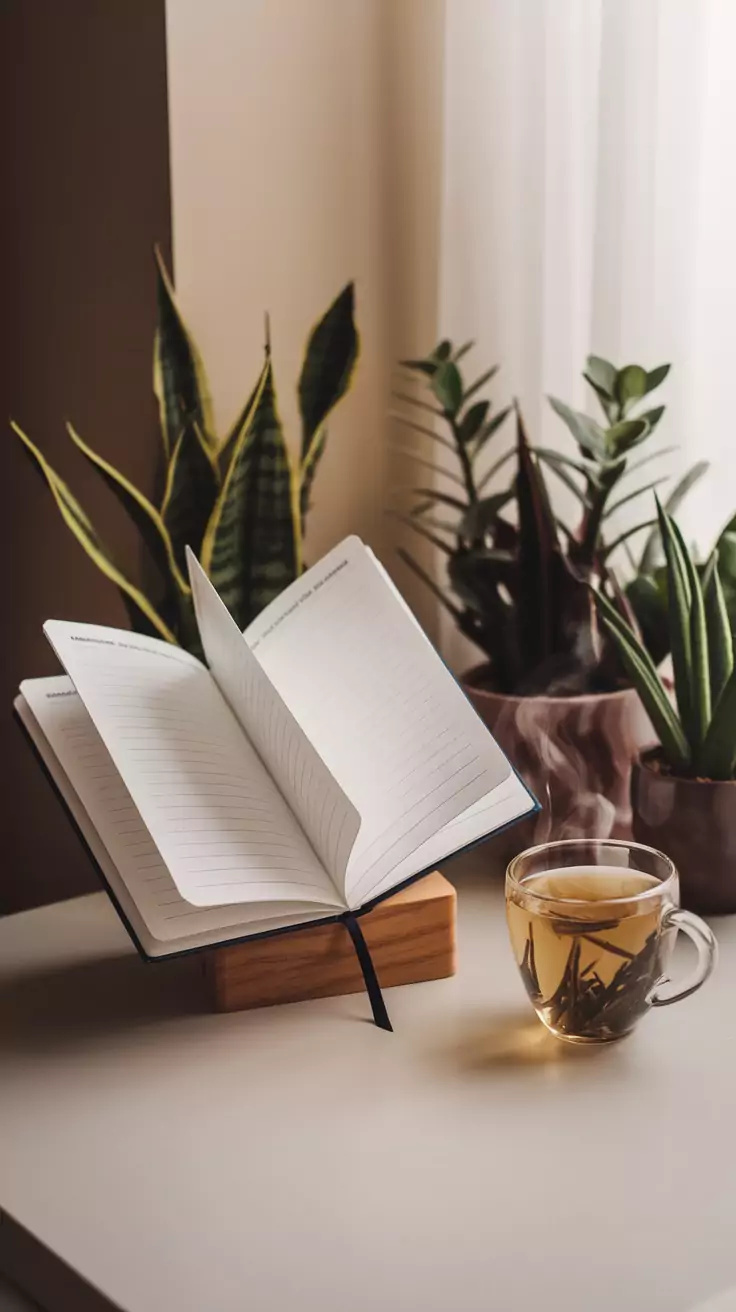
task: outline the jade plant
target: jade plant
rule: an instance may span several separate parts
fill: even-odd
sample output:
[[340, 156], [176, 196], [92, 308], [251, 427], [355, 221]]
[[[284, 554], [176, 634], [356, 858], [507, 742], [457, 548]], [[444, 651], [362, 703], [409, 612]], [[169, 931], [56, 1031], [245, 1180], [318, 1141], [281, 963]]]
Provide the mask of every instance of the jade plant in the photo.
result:
[[185, 549], [191, 546], [241, 629], [302, 571], [304, 530], [315, 473], [325, 449], [327, 418], [350, 386], [358, 353], [353, 283], [345, 287], [310, 333], [298, 384], [302, 444], [298, 463], [291, 458], [279, 418], [268, 329], [263, 365], [250, 395], [229, 431], [221, 436], [215, 429], [207, 377], [201, 355], [179, 309], [171, 279], [157, 251], [157, 323], [154, 345], [153, 387], [158, 401], [165, 477], [161, 496], [153, 502], [67, 424], [69, 438], [130, 516], [147, 552], [156, 582], [150, 595], [121, 569], [75, 496], [30, 437], [14, 421], [11, 426], [48, 486], [65, 523], [100, 570], [119, 589], [133, 629], [199, 652], [191, 592], [187, 579]]
[[676, 703], [675, 709], [654, 663], [635, 631], [600, 593], [595, 598], [602, 622], [612, 641], [660, 740], [662, 765], [676, 776], [728, 781], [736, 776], [736, 677], [733, 641], [718, 565], [718, 551], [714, 551], [702, 572], [697, 568], [674, 519], [657, 502], [658, 520], [665, 557], [666, 598]]
[[[427, 358], [403, 361], [404, 367], [423, 380], [429, 395], [397, 394], [407, 407], [399, 418], [452, 453], [453, 469], [441, 469], [441, 485], [413, 488], [416, 502], [402, 520], [445, 554], [450, 592], [438, 585], [411, 554], [401, 549], [406, 563], [432, 588], [462, 630], [487, 655], [487, 684], [504, 694], [571, 694], [611, 690], [621, 685], [623, 672], [611, 644], [601, 631], [590, 588], [604, 589], [620, 615], [635, 624], [634, 611], [612, 572], [612, 558], [634, 533], [655, 523], [651, 520], [616, 530], [616, 513], [656, 485], [656, 480], [613, 495], [623, 481], [655, 456], [631, 461], [631, 453], [647, 440], [662, 418], [664, 406], [640, 408], [669, 372], [668, 364], [649, 371], [632, 364], [620, 370], [598, 357], [589, 357], [584, 375], [602, 405], [603, 425], [552, 397], [550, 402], [578, 444], [576, 457], [530, 445], [518, 404], [493, 413], [490, 401], [478, 395], [496, 374], [495, 366], [467, 385], [460, 364], [471, 344], [458, 348], [444, 340]], [[553, 471], [574, 496], [580, 508], [579, 524], [570, 530], [555, 512], [543, 468]], [[490, 442], [514, 409], [516, 438], [513, 448], [489, 463]], [[505, 490], [487, 490], [494, 477], [512, 460], [515, 474]], [[426, 414], [441, 422], [442, 432], [423, 421]]]

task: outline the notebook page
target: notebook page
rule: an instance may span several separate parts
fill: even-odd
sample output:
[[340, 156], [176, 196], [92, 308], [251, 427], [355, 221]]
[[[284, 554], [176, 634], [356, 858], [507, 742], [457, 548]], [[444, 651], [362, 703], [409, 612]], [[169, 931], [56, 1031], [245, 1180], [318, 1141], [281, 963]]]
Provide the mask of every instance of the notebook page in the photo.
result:
[[506, 759], [419, 628], [385, 581], [366, 547], [355, 537], [347, 539], [277, 598], [245, 632], [250, 647], [362, 817], [361, 829], [348, 866], [345, 889], [350, 905], [357, 906], [427, 839], [505, 780], [511, 772]]
[[349, 857], [360, 827], [360, 817], [249, 648], [240, 630], [191, 551], [187, 548], [187, 560], [199, 632], [209, 669], [219, 688], [299, 822], [324, 867], [342, 891]]
[[[78, 694], [67, 675], [23, 681], [20, 690], [34, 720], [22, 719], [60, 788], [66, 777], [82, 807], [82, 814], [74, 816], [80, 824], [87, 815], [113, 864], [113, 869], [129, 892], [134, 907], [153, 939], [164, 943], [217, 932], [217, 936], [270, 915], [282, 919], [285, 912], [307, 918], [310, 909], [303, 904], [282, 903], [195, 908], [182, 898], [126, 787]], [[34, 729], [34, 721], [43, 738]]]
[[48, 621], [43, 628], [77, 689], [181, 895], [194, 906], [293, 900], [331, 906], [339, 903], [330, 880], [208, 672], [198, 661], [181, 649], [152, 638], [93, 625]]
[[371, 897], [377, 897], [395, 885], [424, 870], [432, 869], [447, 858], [518, 819], [535, 808], [535, 802], [518, 776], [513, 771], [505, 781], [442, 828], [439, 832], [419, 846], [411, 856], [398, 864], [371, 892]]

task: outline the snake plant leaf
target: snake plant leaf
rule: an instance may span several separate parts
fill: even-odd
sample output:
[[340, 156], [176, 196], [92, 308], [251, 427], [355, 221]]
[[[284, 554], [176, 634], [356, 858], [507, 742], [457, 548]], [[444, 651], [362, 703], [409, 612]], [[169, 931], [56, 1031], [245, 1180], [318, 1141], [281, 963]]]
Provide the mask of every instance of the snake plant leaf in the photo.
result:
[[691, 745], [697, 767], [699, 755], [711, 717], [711, 694], [708, 638], [704, 600], [700, 579], [691, 556], [676, 522], [667, 516], [668, 523], [679, 550], [685, 568], [690, 597], [690, 657], [691, 661], [690, 680], [693, 719]]
[[686, 739], [678, 720], [672, 722], [667, 712], [668, 702], [667, 695], [660, 682], [653, 682], [639, 660], [642, 648], [638, 649], [626, 642], [606, 619], [601, 622], [617, 649], [623, 666], [636, 689], [655, 730], [667, 759], [675, 770], [687, 770], [690, 764], [690, 755]]
[[105, 576], [119, 588], [133, 628], [138, 631], [176, 644], [176, 637], [144, 594], [125, 578], [100, 540], [90, 520], [66, 484], [56, 473], [38, 448], [15, 422], [11, 422], [12, 429], [20, 439], [35, 468], [44, 478], [53, 496], [64, 522], [83, 547], [89, 557]]
[[238, 438], [251, 419], [264, 379], [269, 357], [268, 351], [262, 368], [244, 406], [241, 410], [219, 449], [217, 456], [217, 463], [220, 480], [225, 479]]
[[733, 639], [723, 590], [718, 569], [718, 554], [715, 550], [707, 563], [702, 580], [702, 586], [707, 626], [711, 695], [715, 706], [734, 668], [734, 656]]
[[732, 632], [736, 632], [736, 522], [732, 520], [723, 531], [717, 540], [716, 547], [718, 554], [718, 563], [719, 575], [725, 598], [731, 624]]
[[684, 730], [689, 742], [700, 742], [697, 727], [697, 710], [693, 707], [692, 656], [690, 618], [692, 595], [688, 572], [677, 535], [673, 532], [673, 524], [656, 497], [658, 520], [668, 571], [668, 610], [670, 641], [677, 703]]
[[186, 423], [176, 443], [168, 466], [160, 516], [168, 533], [178, 570], [186, 579], [186, 546], [190, 547], [198, 557], [208, 521], [217, 497], [219, 481], [212, 455], [196, 422], [192, 420]]
[[298, 386], [298, 395], [302, 424], [301, 461], [306, 463], [310, 449], [327, 417], [349, 388], [359, 353], [359, 340], [354, 321], [354, 285], [351, 281], [340, 293], [324, 315], [313, 328], [308, 341]]
[[292, 469], [276, 406], [272, 367], [269, 358], [251, 422], [241, 433], [203, 538], [201, 564], [241, 629], [246, 627], [258, 613], [301, 573], [301, 536], [299, 528], [297, 480]]
[[[689, 492], [710, 468], [709, 462], [704, 460], [695, 463], [677, 483], [663, 503], [663, 508], [670, 517], [674, 515]], [[661, 540], [658, 521], [652, 531], [648, 536], [643, 549], [638, 568], [640, 574], [652, 574], [657, 566]], [[666, 453], [662, 451], [653, 456], [648, 457], [650, 460]], [[669, 448], [666, 454], [670, 454], [673, 448]], [[634, 467], [630, 466], [628, 472], [632, 472]], [[646, 462], [641, 460], [639, 467]]]
[[634, 613], [646, 648], [656, 665], [666, 658], [669, 651], [668, 623], [666, 589], [662, 578], [645, 575], [636, 575], [626, 586], [626, 597]]
[[172, 574], [179, 592], [185, 594], [189, 593], [189, 585], [179, 570], [175, 558], [172, 543], [160, 512], [129, 480], [85, 443], [70, 423], [66, 423], [67, 432], [76, 447], [101, 476], [105, 484], [121, 504], [138, 531], [160, 573], [165, 580]]
[[548, 399], [552, 407], [565, 424], [580, 447], [584, 454], [604, 460], [608, 453], [606, 447], [604, 431], [594, 420], [581, 412], [577, 412], [557, 398], [550, 396]]
[[716, 704], [710, 725], [703, 743], [700, 759], [700, 771], [703, 777], [715, 780], [733, 779], [736, 768], [736, 671], [734, 669]]
[[516, 406], [516, 417], [518, 470], [515, 489], [518, 509], [519, 549], [518, 561], [519, 623], [522, 646], [526, 651], [539, 653], [538, 663], [547, 659], [552, 652], [555, 636], [555, 605], [559, 567], [562, 561], [562, 556], [555, 519], [540, 469], [531, 451], [520, 409]]
[[157, 275], [157, 325], [154, 342], [153, 388], [159, 404], [161, 428], [165, 452], [168, 460], [186, 419], [196, 421], [210, 446], [215, 449], [216, 443], [209, 387], [203, 362], [195, 341], [187, 328], [177, 303], [173, 286], [159, 249], [155, 248]]
[[668, 760], [676, 768], [687, 768], [690, 762], [690, 750], [687, 738], [671, 704], [651, 658], [632, 630], [604, 595], [598, 591], [593, 591], [593, 596], [604, 627], [615, 646], [625, 669], [638, 693], [657, 733]]
[[323, 427], [317, 434], [315, 439], [311, 444], [310, 449], [302, 466], [300, 476], [299, 505], [302, 534], [305, 530], [306, 519], [311, 506], [311, 494], [317, 468], [326, 448], [327, 438], [327, 430]]

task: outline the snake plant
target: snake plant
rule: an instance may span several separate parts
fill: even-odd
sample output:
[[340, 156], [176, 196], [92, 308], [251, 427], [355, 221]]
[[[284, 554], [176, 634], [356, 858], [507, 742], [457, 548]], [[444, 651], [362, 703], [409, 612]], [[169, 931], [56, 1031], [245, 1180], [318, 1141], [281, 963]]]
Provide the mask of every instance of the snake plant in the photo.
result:
[[[617, 512], [654, 486], [648, 482], [613, 498], [618, 485], [652, 456], [630, 462], [630, 453], [650, 436], [664, 414], [664, 406], [633, 412], [668, 375], [668, 364], [648, 372], [635, 364], [619, 369], [597, 357], [589, 357], [584, 375], [601, 403], [605, 425], [551, 397], [551, 404], [567, 426], [579, 448], [576, 457], [530, 444], [517, 406], [515, 447], [490, 463], [491, 441], [512, 411], [512, 406], [493, 413], [489, 401], [478, 396], [498, 371], [495, 366], [467, 385], [460, 364], [471, 344], [458, 348], [444, 340], [427, 358], [404, 361], [402, 366], [424, 381], [429, 394], [396, 393], [407, 407], [398, 416], [407, 427], [427, 436], [452, 453], [454, 466], [441, 468], [410, 451], [419, 462], [442, 476], [439, 485], [414, 488], [416, 503], [402, 520], [446, 555], [449, 594], [403, 549], [402, 558], [435, 592], [461, 629], [488, 656], [487, 684], [499, 692], [524, 695], [547, 693], [563, 695], [612, 690], [621, 684], [622, 671], [614, 650], [601, 634], [589, 584], [606, 589], [622, 616], [634, 622], [633, 612], [614, 575], [611, 559], [633, 533], [652, 524], [651, 519], [620, 531], [615, 528]], [[571, 490], [580, 508], [580, 522], [571, 530], [556, 515], [544, 474], [546, 467]], [[507, 461], [513, 461], [514, 480], [504, 491], [485, 491]], [[441, 419], [442, 432], [432, 425]]]
[[636, 634], [601, 594], [595, 596], [603, 626], [607, 630], [651, 720], [660, 742], [665, 762], [675, 775], [726, 781], [736, 776], [736, 679], [733, 640], [718, 568], [718, 554], [715, 550], [702, 572], [697, 568], [675, 521], [657, 502], [658, 518], [665, 558], [666, 600], [677, 710], [672, 705], [652, 659]]
[[154, 503], [67, 424], [68, 435], [79, 452], [90, 463], [134, 523], [152, 563], [157, 586], [150, 596], [120, 568], [75, 496], [30, 437], [13, 421], [11, 426], [46, 482], [64, 521], [96, 565], [119, 589], [133, 628], [200, 653], [185, 560], [185, 547], [191, 546], [241, 629], [302, 571], [304, 530], [315, 473], [325, 449], [327, 418], [350, 386], [358, 351], [353, 284], [348, 283], [310, 333], [298, 385], [302, 445], [298, 462], [292, 461], [279, 417], [268, 333], [264, 362], [252, 391], [229, 432], [222, 436], [215, 431], [207, 376], [198, 348], [183, 319], [166, 266], [156, 251], [157, 321], [154, 345], [153, 384], [159, 407], [165, 476], [162, 495]]

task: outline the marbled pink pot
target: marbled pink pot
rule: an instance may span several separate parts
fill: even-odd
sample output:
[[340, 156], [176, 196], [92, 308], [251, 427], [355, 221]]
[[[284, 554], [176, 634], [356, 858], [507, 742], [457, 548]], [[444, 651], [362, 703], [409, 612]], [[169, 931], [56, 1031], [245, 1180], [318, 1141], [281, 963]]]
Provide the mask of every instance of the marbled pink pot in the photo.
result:
[[463, 677], [462, 686], [474, 707], [541, 804], [541, 814], [520, 823], [493, 841], [492, 856], [505, 859], [532, 844], [567, 837], [631, 837], [630, 781], [633, 761], [656, 739], [650, 723], [633, 688], [614, 693], [564, 697], [514, 697], [491, 692], [476, 685], [484, 667], [476, 667]]
[[635, 840], [663, 851], [674, 862], [679, 872], [682, 904], [686, 909], [703, 914], [736, 913], [736, 781], [714, 781], [678, 778], [657, 772], [650, 767], [656, 753], [646, 753], [634, 767], [632, 779], [633, 829]]

